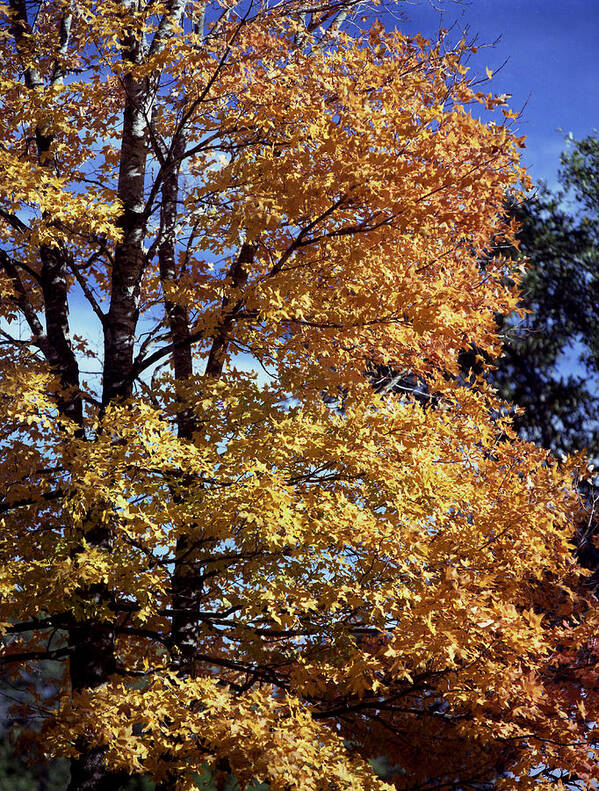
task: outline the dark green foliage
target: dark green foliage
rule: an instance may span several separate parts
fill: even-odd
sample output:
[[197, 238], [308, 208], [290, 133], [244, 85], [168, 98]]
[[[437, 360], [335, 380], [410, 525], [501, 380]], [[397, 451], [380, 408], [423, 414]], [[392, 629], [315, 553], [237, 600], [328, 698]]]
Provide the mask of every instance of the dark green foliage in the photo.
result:
[[[0, 791], [66, 791], [69, 780], [69, 765], [67, 759], [57, 760], [50, 763], [39, 763], [27, 755], [14, 750], [14, 746], [7, 737], [0, 741]], [[123, 782], [118, 782], [113, 791], [151, 791], [155, 790], [155, 784], [147, 779], [139, 776]]]
[[7, 737], [0, 741], [0, 791], [61, 791], [67, 787], [68, 779], [68, 764], [66, 760], [52, 762], [52, 764], [39, 764], [29, 760], [28, 756], [15, 753], [14, 747]]
[[599, 456], [599, 248], [599, 139], [593, 136], [573, 144], [562, 156], [561, 183], [567, 191], [553, 195], [544, 187], [526, 204], [511, 208], [520, 225], [520, 254], [529, 260], [530, 266], [522, 284], [522, 306], [531, 311], [524, 320], [507, 319], [503, 324], [504, 354], [492, 379], [504, 397], [523, 408], [524, 413], [515, 420], [522, 435], [557, 452], [572, 452], [586, 448], [592, 457]]
[[[580, 141], [569, 140], [569, 145], [562, 156], [559, 177], [563, 190], [554, 195], [546, 188], [540, 189], [536, 197], [511, 210], [521, 226], [519, 234], [520, 250], [510, 254], [526, 256], [530, 267], [523, 281], [521, 305], [531, 312], [520, 322], [511, 317], [503, 321], [504, 353], [491, 377], [503, 396], [524, 410], [516, 419], [516, 427], [522, 435], [557, 453], [570, 453], [585, 449], [595, 464], [599, 458], [599, 138], [596, 133]], [[595, 538], [599, 533], [599, 486], [596, 481], [579, 484], [583, 500], [576, 540], [578, 558], [583, 565], [594, 572], [587, 584], [599, 589], [599, 549]]]

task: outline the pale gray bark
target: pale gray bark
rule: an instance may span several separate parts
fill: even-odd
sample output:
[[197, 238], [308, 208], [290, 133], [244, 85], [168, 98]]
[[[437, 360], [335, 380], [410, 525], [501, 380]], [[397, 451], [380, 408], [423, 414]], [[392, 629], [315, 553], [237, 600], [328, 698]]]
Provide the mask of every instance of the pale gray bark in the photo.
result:
[[[149, 125], [157, 88], [157, 75], [141, 79], [127, 72], [123, 79], [125, 92], [118, 186], [117, 193], [123, 208], [120, 220], [123, 238], [115, 250], [111, 287], [111, 300], [104, 332], [104, 382], [102, 402], [105, 407], [114, 399], [129, 397], [133, 382], [133, 359], [136, 329], [139, 316], [139, 302], [142, 279], [147, 260], [144, 248], [147, 218], [145, 200], [145, 185], [148, 150]], [[142, 36], [125, 32], [122, 42], [124, 49], [124, 59], [132, 64], [139, 64], [147, 58], [161, 52], [180, 17], [185, 3], [180, 0], [174, 0], [169, 5], [148, 48]]]

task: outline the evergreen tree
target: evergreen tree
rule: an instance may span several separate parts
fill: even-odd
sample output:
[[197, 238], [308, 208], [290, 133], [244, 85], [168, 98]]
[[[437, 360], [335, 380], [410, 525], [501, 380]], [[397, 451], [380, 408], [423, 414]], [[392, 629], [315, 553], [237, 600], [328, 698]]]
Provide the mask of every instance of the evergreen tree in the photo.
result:
[[523, 409], [515, 424], [524, 436], [556, 452], [572, 453], [585, 448], [593, 458], [599, 454], [599, 422], [597, 418], [599, 359], [599, 192], [599, 137], [593, 135], [575, 142], [564, 152], [559, 177], [564, 190], [554, 194], [546, 187], [542, 187], [536, 196], [525, 203], [512, 208], [513, 215], [521, 225], [518, 237], [520, 250], [511, 253], [528, 258], [529, 268], [521, 285], [521, 306], [530, 312], [522, 319], [511, 317], [503, 322], [504, 350], [492, 379], [503, 396]]
[[[533, 199], [512, 208], [513, 215], [520, 224], [519, 249], [510, 252], [528, 259], [529, 267], [522, 283], [521, 304], [528, 312], [522, 321], [510, 317], [503, 322], [504, 351], [492, 378], [502, 396], [523, 409], [514, 421], [522, 435], [557, 453], [572, 453], [585, 449], [592, 460], [599, 458], [599, 228], [599, 138], [596, 132], [579, 141], [569, 138], [570, 146], [562, 153], [559, 179], [563, 190], [553, 193], [544, 186]], [[599, 580], [599, 552], [595, 546], [599, 525], [596, 514], [599, 491], [596, 481], [579, 484], [586, 505], [581, 512], [577, 541], [577, 552], [582, 564], [594, 571], [589, 583], [596, 585]]]

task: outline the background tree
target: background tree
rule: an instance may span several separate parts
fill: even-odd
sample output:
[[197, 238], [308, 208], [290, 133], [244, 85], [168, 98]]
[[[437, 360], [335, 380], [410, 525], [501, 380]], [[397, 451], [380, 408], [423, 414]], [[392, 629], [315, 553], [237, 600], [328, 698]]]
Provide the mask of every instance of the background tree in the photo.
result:
[[599, 232], [598, 218], [599, 198], [599, 141], [594, 136], [573, 144], [562, 156], [561, 182], [575, 202], [567, 202], [567, 193], [552, 194], [547, 188], [541, 188], [536, 196], [511, 210], [521, 226], [518, 233], [519, 253], [530, 262], [523, 281], [521, 304], [529, 313], [517, 323], [509, 320], [504, 325], [504, 351], [493, 379], [505, 397], [522, 407], [524, 413], [516, 419], [516, 425], [526, 436], [552, 450], [569, 453], [585, 449], [594, 457], [599, 451], [599, 426], [597, 422], [597, 393], [599, 326], [596, 307], [599, 296], [598, 254]]
[[[3, 13], [0, 47], [4, 91], [0, 156], [2, 332], [1, 467], [0, 614], [5, 636], [2, 663], [20, 678], [39, 662], [60, 661], [63, 667], [39, 740], [46, 754], [70, 758], [70, 791], [113, 789], [132, 776], [154, 780], [162, 791], [191, 788], [208, 767], [220, 785], [234, 774], [243, 788], [262, 780], [275, 789], [384, 788], [367, 760], [385, 752], [399, 788], [476, 787], [496, 779], [505, 788], [555, 782], [555, 771], [592, 788], [597, 781], [594, 724], [598, 719], [593, 646], [597, 618], [569, 550], [577, 499], [571, 485], [577, 460], [557, 466], [545, 451], [518, 440], [484, 381], [469, 390], [459, 387], [460, 350], [470, 343], [489, 355], [500, 351], [494, 317], [516, 305], [509, 260], [489, 257], [483, 277], [478, 263], [493, 241], [512, 234], [503, 217], [504, 194], [519, 195], [518, 142], [503, 123], [483, 124], [468, 111], [472, 102], [503, 107], [503, 98], [473, 92], [460, 59], [465, 49], [384, 32], [381, 25], [343, 31], [348, 5], [181, 3], [50, 2], [34, 9], [16, 0]], [[381, 397], [363, 374], [370, 364], [407, 372], [436, 394], [435, 409], [425, 410], [399, 393]], [[73, 332], [72, 313], [86, 304], [87, 320]]]
[[[506, 320], [503, 326], [504, 348], [492, 377], [502, 396], [519, 406], [523, 412], [515, 418], [515, 425], [521, 434], [558, 454], [585, 450], [595, 462], [599, 456], [599, 321], [596, 308], [599, 300], [599, 139], [593, 134], [579, 141], [570, 138], [561, 159], [559, 179], [563, 189], [555, 194], [543, 186], [535, 197], [513, 208], [512, 213], [520, 224], [518, 254], [529, 262], [522, 284], [521, 304], [529, 313], [521, 320]], [[582, 512], [577, 542], [579, 555], [584, 564], [594, 572], [592, 580], [595, 584], [599, 567], [599, 556], [594, 540], [599, 528], [596, 515], [597, 487], [590, 482], [580, 483], [587, 507]]]

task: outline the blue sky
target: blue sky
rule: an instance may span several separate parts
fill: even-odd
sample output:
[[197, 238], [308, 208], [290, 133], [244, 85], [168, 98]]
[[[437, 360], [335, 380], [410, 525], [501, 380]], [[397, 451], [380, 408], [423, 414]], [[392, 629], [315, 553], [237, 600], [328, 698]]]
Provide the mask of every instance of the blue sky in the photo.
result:
[[584, 137], [599, 127], [599, 0], [431, 0], [409, 0], [400, 7], [408, 18], [407, 22], [386, 20], [388, 28], [395, 24], [405, 32], [419, 32], [428, 37], [434, 37], [442, 18], [442, 27], [449, 28], [455, 24], [455, 36], [467, 26], [471, 37], [476, 35], [479, 45], [491, 44], [501, 37], [494, 47], [482, 46], [470, 62], [473, 71], [484, 75], [486, 66], [495, 72], [507, 58], [507, 64], [494, 77], [488, 89], [498, 93], [512, 93], [511, 105], [514, 110], [525, 108], [516, 128], [518, 135], [527, 135], [527, 146], [523, 156], [534, 180], [542, 178], [554, 185], [565, 134], [571, 131], [576, 138]]

